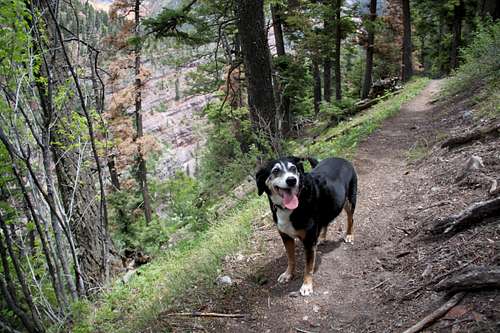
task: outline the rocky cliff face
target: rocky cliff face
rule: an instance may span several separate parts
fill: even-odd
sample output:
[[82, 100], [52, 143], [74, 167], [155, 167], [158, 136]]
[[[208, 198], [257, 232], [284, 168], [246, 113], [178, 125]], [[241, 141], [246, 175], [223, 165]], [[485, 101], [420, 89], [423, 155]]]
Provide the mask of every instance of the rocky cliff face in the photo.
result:
[[156, 172], [161, 179], [167, 178], [179, 171], [183, 171], [192, 176], [196, 175], [200, 153], [206, 141], [207, 122], [202, 113], [204, 107], [215, 98], [215, 94], [201, 95], [185, 95], [184, 91], [189, 88], [186, 83], [186, 74], [196, 69], [197, 62], [189, 63], [181, 67], [174, 67], [147, 60], [148, 56], [144, 55], [146, 61], [143, 66], [152, 74], [143, 91], [143, 123], [145, 132], [153, 135], [164, 146], [159, 161]]
[[[196, 175], [197, 168], [200, 152], [205, 142], [207, 123], [201, 112], [208, 102], [214, 98], [214, 94], [204, 95], [188, 96], [183, 93], [188, 87], [186, 83], [186, 74], [196, 69], [199, 61], [189, 62], [181, 66], [168, 65], [184, 55], [182, 51], [174, 50], [162, 47], [147, 47], [142, 54], [142, 65], [150, 74], [145, 84], [142, 96], [143, 116], [143, 124], [145, 133], [152, 135], [163, 147], [156, 170], [150, 170], [163, 180], [179, 171], [183, 171], [192, 176]], [[181, 5], [182, 0], [172, 0], [160, 1], [147, 0], [142, 3], [145, 16], [156, 16], [165, 5], [174, 8]], [[113, 0], [91, 0], [92, 5], [96, 8], [107, 11]], [[124, 78], [117, 89], [133, 84], [132, 77]], [[155, 42], [162, 46], [163, 41], [155, 41]]]

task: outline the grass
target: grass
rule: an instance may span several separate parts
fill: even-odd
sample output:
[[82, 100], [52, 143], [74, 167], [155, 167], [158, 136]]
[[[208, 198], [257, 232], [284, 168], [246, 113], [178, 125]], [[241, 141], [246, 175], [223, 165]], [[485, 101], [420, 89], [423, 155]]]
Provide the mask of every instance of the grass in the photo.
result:
[[[111, 332], [115, 333], [126, 332], [135, 332], [143, 330], [158, 317], [160, 313], [169, 309], [174, 299], [181, 298], [188, 289], [194, 286], [204, 288], [211, 287], [224, 257], [239, 250], [244, 249], [252, 232], [252, 223], [269, 209], [264, 198], [258, 198], [253, 194], [218, 220], [214, 218], [208, 230], [191, 241], [186, 241], [140, 269], [127, 285], [117, 281], [100, 298], [95, 304], [75, 303], [73, 314], [76, 322], [71, 332]], [[355, 117], [350, 121], [340, 123], [337, 127], [332, 128], [322, 135], [313, 143], [307, 140], [294, 143], [296, 154], [306, 154], [320, 158], [333, 155], [349, 157], [354, 154], [357, 144], [376, 129], [385, 119], [397, 113], [402, 104], [416, 96], [428, 83], [427, 79], [419, 78], [405, 86], [401, 93], [375, 106], [369, 111]]]

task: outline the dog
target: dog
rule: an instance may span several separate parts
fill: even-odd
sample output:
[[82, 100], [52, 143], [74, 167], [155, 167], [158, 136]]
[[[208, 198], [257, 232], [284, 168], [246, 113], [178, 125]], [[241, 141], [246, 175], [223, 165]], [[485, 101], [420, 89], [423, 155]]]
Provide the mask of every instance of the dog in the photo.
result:
[[[313, 158], [302, 158], [291, 156], [267, 162], [256, 174], [256, 181], [259, 196], [266, 192], [273, 218], [285, 246], [287, 257], [287, 269], [278, 278], [278, 283], [288, 283], [293, 277], [296, 263], [295, 258], [295, 239], [300, 239], [303, 243], [305, 254], [305, 266], [302, 285], [299, 292], [303, 296], [313, 295], [313, 276], [317, 243], [326, 239], [328, 225], [341, 213], [343, 208], [347, 214], [347, 229], [345, 240], [348, 244], [353, 242], [353, 217], [356, 205], [357, 193], [357, 175], [352, 164], [343, 158], [328, 158], [320, 162]], [[304, 172], [303, 162], [307, 160], [313, 168], [309, 173]]]

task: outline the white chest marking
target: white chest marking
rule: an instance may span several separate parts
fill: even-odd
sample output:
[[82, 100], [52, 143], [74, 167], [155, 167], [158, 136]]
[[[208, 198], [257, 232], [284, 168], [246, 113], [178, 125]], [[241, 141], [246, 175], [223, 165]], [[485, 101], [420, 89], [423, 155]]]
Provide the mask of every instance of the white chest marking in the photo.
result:
[[298, 236], [295, 228], [293, 227], [292, 223], [289, 218], [292, 212], [293, 211], [277, 209], [277, 217], [278, 223], [277, 221], [278, 230], [283, 233], [284, 233], [293, 238], [297, 237]]

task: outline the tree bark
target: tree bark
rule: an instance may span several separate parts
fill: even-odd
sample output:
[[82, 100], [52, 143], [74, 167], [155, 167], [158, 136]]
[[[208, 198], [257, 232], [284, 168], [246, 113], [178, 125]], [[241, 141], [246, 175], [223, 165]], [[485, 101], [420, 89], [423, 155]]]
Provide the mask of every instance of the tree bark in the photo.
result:
[[365, 99], [368, 97], [372, 83], [373, 60], [374, 50], [374, 24], [376, 17], [377, 0], [370, 0], [370, 12], [369, 19], [368, 36], [366, 56], [366, 60], [364, 80], [362, 90], [361, 98]]
[[271, 10], [273, 23], [273, 27], [275, 40], [276, 51], [278, 56], [282, 56], [286, 54], [285, 49], [283, 32], [282, 25], [282, 17], [281, 8], [276, 5], [271, 5]]
[[[47, 198], [51, 206], [56, 207], [55, 189], [52, 172], [51, 157], [51, 146], [56, 142], [52, 134], [54, 110], [52, 103], [52, 96], [48, 94], [53, 90], [53, 84], [52, 79], [48, 80], [47, 89], [45, 85], [40, 83], [43, 75], [50, 79], [47, 66], [42, 66], [41, 71], [35, 75], [37, 78], [36, 86], [38, 91], [38, 96], [43, 115], [43, 122], [41, 130], [41, 138], [42, 162], [44, 170], [45, 180], [47, 190]], [[77, 290], [68, 266], [67, 258], [62, 236], [62, 231], [56, 211], [50, 211], [50, 221], [54, 233], [55, 243], [55, 256], [54, 258], [57, 277], [62, 283], [61, 268], [63, 272], [73, 301], [78, 297]], [[67, 306], [66, 294], [62, 293], [63, 298], [62, 301]], [[57, 165], [57, 160], [55, 160], [54, 165]], [[29, 118], [25, 120], [29, 123]], [[60, 265], [56, 264], [59, 260]]]
[[[286, 136], [289, 131], [291, 127], [291, 123], [290, 104], [291, 104], [290, 97], [285, 94], [284, 87], [281, 86], [279, 78], [276, 78], [277, 89], [275, 89], [277, 95], [279, 95], [274, 97], [276, 98], [281, 95], [280, 102], [282, 103], [278, 103], [280, 113], [281, 129], [282, 134]], [[282, 8], [276, 5], [272, 5], [271, 8], [275, 41], [277, 56], [282, 57], [286, 55], [284, 40], [283, 29]]]
[[474, 203], [467, 207], [461, 212], [459, 214], [450, 216], [436, 221], [430, 230], [431, 233], [436, 234], [453, 234], [462, 230], [469, 228], [477, 223], [481, 223], [488, 219], [500, 217], [500, 197], [499, 197], [485, 201]]
[[460, 0], [457, 6], [455, 6], [454, 11], [452, 31], [452, 43], [450, 51], [450, 70], [456, 69], [458, 66], [458, 51], [461, 43], [462, 23], [464, 12], [464, 7], [463, 0]]
[[340, 64], [341, 56], [341, 32], [342, 34], [341, 27], [341, 14], [342, 0], [336, 0], [335, 11], [335, 19], [336, 23], [335, 30], [335, 57], [334, 61], [335, 71], [335, 96], [336, 100], [341, 100], [342, 96], [341, 81], [342, 81], [341, 74], [341, 62]]
[[320, 110], [321, 100], [322, 99], [321, 92], [321, 77], [319, 65], [317, 60], [313, 60], [313, 64], [312, 65], [313, 69], [314, 91], [314, 108], [315, 114], [318, 114]]
[[[140, 40], [140, 6], [141, 2], [140, 0], [136, 0], [134, 4], [134, 14], [135, 18], [134, 35], [136, 39], [134, 52], [135, 54], [135, 112], [136, 134], [136, 140], [143, 137], [142, 113], [142, 83], [140, 78], [141, 48], [142, 48]], [[146, 224], [150, 224], [152, 219], [152, 215], [147, 178], [147, 168], [143, 150], [139, 142], [138, 149], [138, 178], [143, 198], [143, 207]]]
[[327, 103], [331, 101], [331, 96], [332, 92], [331, 87], [331, 75], [332, 63], [331, 58], [327, 57], [324, 59], [323, 68], [323, 82], [324, 88], [323, 86], [324, 94], [324, 99]]
[[404, 83], [410, 80], [413, 74], [412, 59], [412, 52], [411, 29], [411, 18], [410, 5], [409, 0], [402, 0], [403, 22], [403, 32], [402, 59], [401, 78]]
[[242, 0], [236, 2], [236, 6], [237, 26], [241, 40], [242, 53], [244, 61], [246, 77], [248, 89], [248, 101], [250, 116], [254, 129], [262, 134], [266, 135], [268, 141], [275, 152], [281, 152], [280, 141], [280, 134], [277, 127], [276, 114], [276, 108], [273, 89], [271, 72], [271, 62], [269, 49], [267, 41], [263, 7], [263, 0]]

